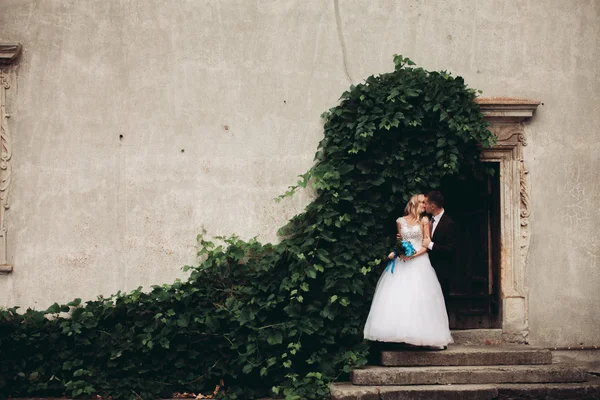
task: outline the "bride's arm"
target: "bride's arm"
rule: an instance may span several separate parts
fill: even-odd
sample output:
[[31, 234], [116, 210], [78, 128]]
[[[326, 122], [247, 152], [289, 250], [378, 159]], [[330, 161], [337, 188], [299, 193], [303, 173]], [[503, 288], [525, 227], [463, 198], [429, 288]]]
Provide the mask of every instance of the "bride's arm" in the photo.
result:
[[[401, 232], [401, 227], [400, 218], [396, 220], [397, 228], [397, 233], [396, 238], [397, 240], [401, 240], [402, 239]], [[394, 259], [394, 252], [391, 252], [388, 256], [388, 257], [390, 260]]]
[[427, 248], [425, 247], [423, 247], [413, 255], [409, 257], [406, 258], [410, 259], [415, 258], [424, 254], [427, 252]]
[[423, 231], [423, 235], [424, 239], [430, 239], [429, 225], [430, 221], [429, 220], [426, 216], [422, 218], [421, 222], [421, 226]]

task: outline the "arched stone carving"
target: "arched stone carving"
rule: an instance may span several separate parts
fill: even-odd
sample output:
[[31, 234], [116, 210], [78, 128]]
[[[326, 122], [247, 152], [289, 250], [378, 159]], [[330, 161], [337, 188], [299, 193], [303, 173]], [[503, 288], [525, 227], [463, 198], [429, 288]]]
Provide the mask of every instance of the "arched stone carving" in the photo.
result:
[[527, 179], [527, 169], [522, 150], [528, 144], [524, 128], [524, 120], [531, 118], [540, 102], [521, 99], [505, 99], [483, 98], [478, 100], [483, 113], [490, 124], [490, 130], [497, 136], [497, 144], [492, 148], [482, 149], [482, 160], [500, 163], [501, 207], [501, 239], [500, 282], [502, 302], [502, 327], [504, 340], [510, 342], [526, 342], [528, 333], [528, 287], [525, 279], [530, 241], [530, 197]]

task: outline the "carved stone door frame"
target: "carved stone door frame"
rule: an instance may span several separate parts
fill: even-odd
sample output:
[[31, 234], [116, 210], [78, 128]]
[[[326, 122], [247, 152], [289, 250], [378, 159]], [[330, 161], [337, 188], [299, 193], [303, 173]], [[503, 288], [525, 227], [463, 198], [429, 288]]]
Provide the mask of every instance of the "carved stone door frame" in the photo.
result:
[[12, 152], [11, 147], [11, 137], [8, 125], [8, 119], [10, 116], [7, 110], [7, 98], [6, 93], [10, 86], [11, 65], [13, 65], [21, 53], [22, 48], [20, 44], [6, 44], [0, 43], [0, 274], [7, 274], [12, 272], [13, 266], [8, 262], [9, 258], [7, 254], [7, 240], [6, 211], [9, 207], [8, 196], [12, 176], [11, 163]]
[[492, 148], [482, 149], [482, 161], [499, 163], [500, 177], [500, 286], [502, 306], [502, 332], [503, 340], [509, 342], [525, 342], [528, 334], [528, 289], [526, 278], [527, 259], [530, 240], [530, 228], [529, 223], [530, 203], [523, 149], [527, 144], [524, 128], [524, 120], [531, 118], [540, 102], [521, 99], [506, 99], [480, 98], [478, 102], [484, 115], [491, 125], [490, 130], [497, 136], [497, 144]]

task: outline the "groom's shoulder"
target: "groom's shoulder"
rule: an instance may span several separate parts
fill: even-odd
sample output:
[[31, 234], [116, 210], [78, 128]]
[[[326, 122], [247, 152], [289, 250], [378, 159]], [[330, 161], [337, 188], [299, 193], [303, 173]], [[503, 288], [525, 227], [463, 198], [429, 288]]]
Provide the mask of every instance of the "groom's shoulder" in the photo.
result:
[[450, 215], [446, 212], [444, 212], [443, 217], [446, 223], [450, 224], [454, 224], [454, 221]]

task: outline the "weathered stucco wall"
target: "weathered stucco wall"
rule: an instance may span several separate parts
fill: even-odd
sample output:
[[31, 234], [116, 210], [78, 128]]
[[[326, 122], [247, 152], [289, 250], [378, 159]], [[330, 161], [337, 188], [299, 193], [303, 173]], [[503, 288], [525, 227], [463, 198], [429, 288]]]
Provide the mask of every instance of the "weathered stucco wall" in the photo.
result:
[[337, 22], [334, 1], [149, 1], [1, 0], [0, 41], [23, 43], [23, 56], [13, 71], [8, 105], [13, 149], [13, 172], [7, 221], [10, 260], [16, 268], [11, 275], [0, 276], [0, 304], [45, 307], [52, 303], [171, 281], [181, 275], [180, 266], [195, 262], [195, 237], [203, 225], [211, 235], [236, 233], [245, 238], [257, 235], [264, 240], [276, 240], [275, 231], [308, 202], [306, 194], [278, 204], [272, 201], [309, 168], [322, 132], [321, 112], [333, 105], [352, 80], [356, 83], [371, 74], [390, 71], [394, 52], [408, 56], [425, 68], [450, 70], [489, 96], [524, 97], [543, 101], [527, 128], [528, 145], [525, 149], [532, 200], [532, 238], [528, 267], [530, 342], [545, 345], [600, 345], [600, 252], [599, 213], [600, 106], [600, 3], [596, 1], [494, 1], [340, 0]]

